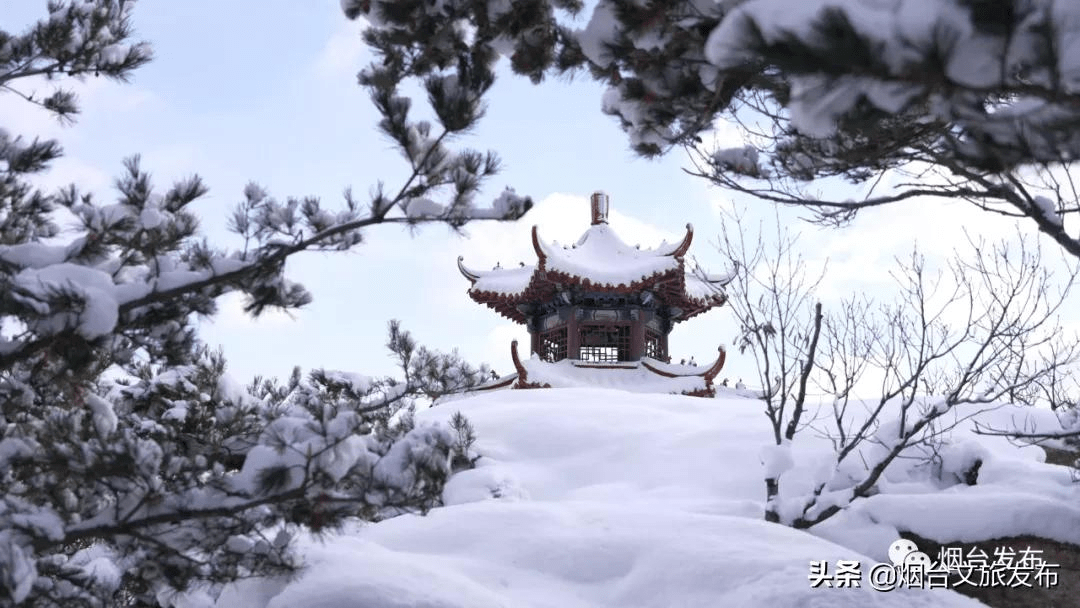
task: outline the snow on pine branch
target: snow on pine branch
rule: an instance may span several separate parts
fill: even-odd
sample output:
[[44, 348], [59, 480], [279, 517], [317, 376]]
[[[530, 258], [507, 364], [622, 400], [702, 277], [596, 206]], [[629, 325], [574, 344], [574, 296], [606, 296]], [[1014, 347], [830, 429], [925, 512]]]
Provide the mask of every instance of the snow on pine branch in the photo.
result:
[[1063, 219], [1057, 208], [1057, 204], [1053, 201], [1046, 197], [1037, 195], [1032, 198], [1039, 214], [1048, 221], [1061, 227], [1063, 223]]
[[[306, 250], [347, 250], [360, 243], [362, 229], [378, 224], [436, 222], [459, 226], [474, 219], [515, 219], [528, 210], [532, 200], [505, 190], [487, 210], [475, 204], [485, 182], [500, 169], [495, 154], [448, 148], [451, 138], [473, 126], [493, 75], [482, 69], [429, 81], [441, 132], [409, 120], [409, 102], [394, 91], [406, 74], [375, 71], [371, 88], [385, 128], [399, 143], [412, 171], [393, 195], [377, 188], [366, 207], [347, 193], [341, 208], [330, 208], [315, 197], [276, 199], [255, 184], [248, 187], [228, 226], [243, 241], [234, 251], [213, 247], [201, 237], [191, 204], [207, 192], [198, 177], [184, 180], [158, 190], [136, 158], [126, 161], [115, 202], [105, 204], [72, 186], [54, 194], [36, 190], [29, 180], [61, 155], [56, 141], [22, 141], [0, 128], [0, 457], [6, 493], [0, 496], [0, 600], [45, 606], [112, 606], [118, 602], [151, 603], [197, 584], [215, 588], [241, 577], [283, 575], [296, 567], [285, 525], [320, 531], [339, 525], [345, 517], [379, 518], [437, 507], [447, 475], [470, 462], [460, 436], [440, 427], [413, 428], [411, 405], [482, 383], [490, 371], [468, 365], [456, 353], [442, 354], [420, 347], [394, 323], [389, 347], [401, 363], [401, 377], [369, 378], [353, 373], [321, 371], [283, 383], [260, 381], [247, 390], [226, 375], [224, 358], [198, 342], [192, 319], [215, 314], [219, 296], [236, 290], [247, 296], [246, 310], [256, 314], [268, 307], [298, 307], [311, 300], [306, 290], [283, 275], [287, 257]], [[58, 79], [95, 71], [121, 79], [149, 58], [149, 47], [127, 43], [130, 1], [94, 0], [53, 4], [53, 17], [17, 40], [0, 31], [0, 90], [67, 116], [77, 111], [75, 96], [59, 93], [44, 100], [18, 89], [22, 78], [43, 74]], [[78, 224], [58, 245], [56, 217], [63, 206]], [[409, 201], [425, 201], [419, 218], [405, 213]]]
[[759, 164], [759, 153], [757, 149], [749, 146], [721, 149], [713, 153], [711, 161], [722, 170], [754, 177], [761, 176], [764, 171]]
[[[691, 148], [701, 178], [773, 201], [811, 207], [822, 223], [839, 224], [850, 220], [858, 209], [929, 195], [976, 201], [985, 209], [1008, 215], [1025, 215], [1073, 255], [1080, 255], [1080, 243], [1064, 225], [1043, 214], [1030, 192], [1052, 199], [1058, 177], [1047, 172], [1080, 155], [1077, 100], [1080, 89], [1080, 4], [1035, 0], [996, 11], [984, 2], [906, 0], [879, 4], [860, 0], [736, 0], [732, 2], [675, 1], [657, 4], [600, 0], [592, 5], [586, 20], [570, 20], [584, 5], [573, 1], [392, 3], [347, 1], [341, 5], [350, 18], [364, 17], [373, 24], [364, 34], [380, 59], [363, 73], [362, 82], [381, 91], [379, 99], [390, 117], [383, 128], [404, 146], [409, 147], [408, 101], [396, 94], [397, 83], [412, 77], [457, 95], [459, 110], [436, 111], [450, 135], [477, 115], [469, 100], [479, 100], [490, 84], [491, 67], [500, 55], [509, 55], [512, 70], [535, 81], [584, 68], [605, 86], [601, 110], [617, 118], [635, 151], [646, 156], [662, 155], [677, 145]], [[719, 118], [734, 123], [758, 154], [758, 161], [703, 149], [702, 133], [715, 129]], [[916, 165], [937, 173], [923, 183], [879, 187], [883, 172]], [[841, 176], [853, 191], [827, 200], [815, 199], [805, 181]], [[1080, 208], [1065, 197], [1055, 205], [1060, 216], [1080, 213]], [[427, 158], [434, 167], [443, 166], [442, 152]], [[1023, 189], [1008, 186], [1016, 178], [1024, 181]]]
[[483, 219], [498, 220], [510, 217], [520, 217], [532, 204], [531, 199], [516, 194], [512, 188], [506, 188], [493, 202], [491, 208], [451, 209], [444, 205], [428, 198], [416, 198], [407, 200], [402, 203], [402, 209], [407, 217], [411, 219], [426, 219], [451, 218], [453, 213], [462, 219], [469, 220], [479, 220]]
[[[431, 101], [445, 131], [434, 135], [431, 123], [409, 121], [408, 100], [395, 94], [397, 83], [408, 75], [380, 68], [367, 85], [384, 117], [383, 126], [398, 142], [414, 171], [395, 196], [376, 191], [366, 215], [349, 193], [343, 210], [329, 211], [315, 198], [276, 200], [254, 184], [245, 189], [245, 199], [232, 218], [231, 228], [245, 239], [243, 248], [233, 252], [216, 251], [197, 241], [195, 217], [185, 208], [206, 191], [197, 177], [178, 183], [166, 193], [156, 194], [136, 159], [127, 162], [127, 175], [120, 181], [120, 202], [102, 206], [71, 189], [51, 198], [20, 185], [10, 198], [11, 212], [25, 207], [25, 220], [13, 213], [0, 214], [3, 221], [31, 238], [25, 243], [9, 236], [0, 247], [0, 282], [10, 294], [0, 313], [24, 322], [29, 330], [13, 338], [0, 337], [0, 362], [10, 362], [40, 354], [61, 334], [73, 334], [87, 342], [144, 326], [164, 302], [183, 297], [188, 313], [213, 314], [215, 297], [236, 289], [248, 295], [247, 311], [257, 314], [269, 307], [300, 307], [311, 300], [306, 290], [281, 276], [286, 257], [310, 249], [344, 250], [359, 244], [361, 228], [386, 222], [444, 222], [456, 227], [475, 219], [517, 219], [531, 207], [531, 199], [505, 191], [489, 209], [478, 208], [474, 201], [484, 182], [499, 170], [498, 157], [469, 150], [453, 152], [446, 147], [447, 135], [470, 128], [481, 115], [481, 97], [494, 78], [490, 71], [472, 70], [468, 74], [429, 75]], [[69, 54], [103, 45], [94, 56], [135, 57], [137, 45], [124, 53], [116, 45], [128, 35], [130, 2], [102, 0], [55, 6], [51, 19], [36, 26], [67, 42]], [[13, 177], [43, 170], [60, 152], [53, 143], [24, 145], [1, 132], [0, 154]], [[53, 236], [57, 231], [49, 218], [56, 203], [66, 206], [81, 221], [83, 233], [63, 248], [36, 243], [36, 236]], [[107, 61], [65, 56], [57, 62], [82, 62], [119, 77], [140, 64], [133, 59], [111, 71]], [[15, 61], [23, 55], [6, 47], [0, 61]], [[18, 68], [0, 77], [13, 81], [27, 75]], [[40, 221], [40, 226], [14, 226], [15, 222]]]
[[[920, 0], [902, 0], [888, 4], [870, 3], [854, 0], [748, 0], [737, 5], [709, 37], [705, 56], [723, 70], [760, 58], [781, 44], [797, 44], [784, 55], [769, 56], [787, 62], [782, 67], [806, 73], [836, 74], [846, 71], [873, 79], [907, 81], [917, 88], [934, 84], [928, 69], [940, 69], [945, 81], [963, 89], [988, 90], [998, 87], [1042, 87], [1068, 94], [1080, 93], [1080, 54], [1075, 43], [1080, 42], [1080, 12], [1075, 4], [1038, 0], [1013, 7], [1013, 11], [981, 12], [974, 5], [956, 0], [926, 3]], [[827, 26], [837, 27], [856, 35], [849, 56], [823, 61], [836, 42], [827, 36]], [[1038, 66], [1055, 66], [1053, 72]], [[812, 53], [804, 57], [796, 57], [801, 52]], [[1048, 30], [1050, 23], [1059, 26]]]
[[[1038, 0], [995, 12], [978, 8], [982, 5], [954, 0], [929, 3], [918, 0], [879, 4], [850, 0], [811, 0], [803, 3], [780, 0], [748, 0], [737, 5], [710, 34], [704, 49], [706, 58], [722, 71], [745, 69], [747, 65], [771, 65], [781, 69], [790, 82], [791, 123], [808, 135], [823, 137], [833, 134], [841, 117], [860, 112], [858, 105], [864, 102], [893, 115], [920, 104], [928, 117], [962, 125], [967, 152], [974, 159], [1020, 147], [1036, 159], [1049, 160], [1075, 156], [1080, 140], [1067, 134], [1047, 139], [1039, 134], [1071, 124], [1076, 120], [1075, 102], [1080, 90], [1080, 5]], [[1000, 112], [1014, 105], [1016, 111]]]
[[[724, 3], [688, 0], [663, 4], [596, 1], [583, 29], [576, 29], [570, 20], [584, 4], [535, 0], [525, 3], [445, 1], [434, 3], [396, 3], [344, 0], [341, 6], [349, 18], [365, 17], [372, 25], [365, 35], [380, 55], [402, 63], [401, 73], [424, 78], [461, 59], [486, 75], [495, 56], [509, 48], [512, 68], [538, 83], [547, 72], [564, 73], [585, 66], [594, 78], [608, 84], [602, 107], [620, 120], [637, 152], [648, 155], [660, 154], [677, 144], [692, 144], [699, 133], [714, 128], [717, 115], [747, 107], [760, 110], [765, 98], [789, 106], [791, 123], [814, 137], [829, 135], [846, 115], [863, 115], [865, 105], [893, 115], [917, 107], [928, 118], [961, 124], [964, 141], [980, 159], [1009, 148], [1030, 148], [1039, 159], [1059, 158], [1063, 151], [1077, 152], [1080, 142], [1065, 129], [1075, 118], [1074, 98], [1080, 90], [1080, 8], [1074, 3], [1038, 0], [997, 12], [960, 0], [875, 3], [858, 0], [739, 0]], [[997, 120], [989, 107], [1014, 98], [1041, 99], [1064, 114], [1052, 119], [1047, 112], [1037, 119], [1045, 132], [1055, 129], [1063, 133], [1049, 139], [1031, 136], [1015, 125], [1017, 117]], [[465, 71], [455, 73], [460, 83], [470, 82]], [[980, 142], [979, 133], [993, 135], [991, 142]]]
[[[81, 600], [91, 605], [111, 605], [116, 592], [153, 595], [202, 583], [218, 588], [240, 570], [264, 576], [285, 573], [297, 567], [290, 550], [292, 536], [280, 524], [298, 524], [317, 531], [338, 526], [346, 517], [383, 518], [406, 512], [421, 512], [441, 504], [441, 488], [467, 449], [459, 436], [446, 427], [412, 424], [412, 399], [437, 395], [483, 382], [487, 368], [469, 369], [454, 355], [441, 355], [417, 346], [409, 334], [392, 323], [390, 351], [402, 361], [405, 378], [375, 378], [348, 372], [316, 370], [303, 381], [297, 372], [286, 386], [268, 380], [245, 389], [225, 374], [225, 359], [201, 346], [188, 353], [189, 362], [157, 370], [140, 362], [126, 366], [128, 374], [114, 382], [99, 381], [96, 389], [51, 395], [31, 377], [20, 389], [11, 382], [20, 376], [0, 375], [0, 388], [8, 398], [17, 389], [39, 393], [35, 404], [23, 404], [19, 420], [0, 441], [0, 462], [17, 489], [0, 498], [0, 525], [7, 541], [0, 553], [0, 593], [58, 606]], [[442, 378], [417, 373], [416, 357], [423, 359], [423, 369], [465, 371]], [[100, 548], [94, 559], [64, 549], [73, 543]], [[86, 407], [71, 407], [64, 394]], [[200, 566], [189, 558], [198, 553]]]
[[[364, 215], [350, 198], [346, 211], [329, 213], [314, 199], [278, 201], [254, 185], [245, 189], [246, 200], [235, 213], [230, 226], [248, 241], [244, 250], [227, 253], [215, 251], [194, 240], [197, 223], [186, 207], [206, 191], [198, 180], [179, 183], [163, 195], [155, 194], [135, 159], [121, 185], [122, 202], [101, 207], [71, 191], [61, 200], [83, 224], [84, 235], [63, 246], [31, 242], [0, 246], [0, 280], [10, 292], [2, 312], [25, 322], [29, 331], [15, 338], [0, 338], [0, 357], [19, 358], [37, 353], [47, 340], [70, 331], [89, 341], [139, 325], [156, 312], [155, 303], [184, 295], [191, 312], [214, 312], [214, 298], [236, 289], [249, 295], [248, 310], [257, 313], [269, 306], [286, 307], [302, 306], [311, 300], [305, 289], [281, 277], [282, 263], [287, 256], [309, 249], [345, 249], [360, 242], [360, 228], [394, 219]], [[474, 219], [500, 219], [519, 216], [531, 206], [531, 200], [506, 190], [489, 209], [474, 209], [470, 200], [459, 198], [456, 207], [438, 208], [430, 199], [420, 215], [411, 204], [408, 221], [425, 220], [462, 224]], [[305, 229], [315, 232], [305, 238]]]
[[48, 17], [38, 21], [25, 32], [13, 33], [4, 32], [4, 44], [0, 44], [0, 85], [7, 90], [67, 121], [79, 112], [78, 100], [72, 91], [57, 88], [48, 93], [40, 93], [32, 88], [20, 86], [17, 80], [44, 75], [47, 83], [59, 75], [79, 77], [90, 75], [126, 80], [132, 71], [148, 62], [153, 54], [148, 43], [131, 41], [132, 31], [130, 21], [135, 0], [67, 0], [47, 3]]

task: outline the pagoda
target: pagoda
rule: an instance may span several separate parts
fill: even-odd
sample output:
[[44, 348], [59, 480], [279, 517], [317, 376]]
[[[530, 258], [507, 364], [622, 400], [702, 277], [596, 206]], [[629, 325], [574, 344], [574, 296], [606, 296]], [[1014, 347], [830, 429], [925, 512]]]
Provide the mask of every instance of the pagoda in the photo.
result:
[[662, 392], [714, 397], [713, 381], [724, 364], [725, 352], [721, 346], [717, 359], [710, 365], [671, 364], [667, 339], [673, 326], [726, 303], [723, 288], [731, 277], [711, 275], [695, 265], [688, 268], [685, 258], [693, 237], [693, 227], [687, 223], [685, 236], [679, 242], [648, 249], [626, 245], [608, 225], [609, 197], [598, 191], [590, 199], [591, 225], [574, 244], [566, 246], [543, 242], [534, 224], [530, 238], [538, 260], [535, 265], [479, 271], [467, 268], [462, 257], [458, 257], [458, 269], [471, 284], [468, 293], [473, 300], [491, 308], [508, 319], [526, 326], [530, 335], [530, 357], [522, 361], [516, 339], [511, 343], [511, 354], [516, 372], [483, 385], [478, 389], [601, 386], [646, 392]]

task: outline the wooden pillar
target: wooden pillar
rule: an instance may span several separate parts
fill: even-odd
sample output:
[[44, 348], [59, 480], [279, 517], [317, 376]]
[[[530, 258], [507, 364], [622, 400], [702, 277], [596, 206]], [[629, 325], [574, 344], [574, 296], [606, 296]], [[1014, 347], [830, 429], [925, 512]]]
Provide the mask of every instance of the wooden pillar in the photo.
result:
[[530, 332], [530, 355], [538, 353], [540, 348], [540, 332], [534, 328], [530, 327], [529, 334]]
[[640, 360], [645, 354], [645, 327], [642, 315], [638, 314], [631, 322], [630, 331], [630, 360]]
[[577, 317], [577, 307], [570, 307], [566, 323], [567, 331], [567, 358], [572, 359], [579, 359], [580, 339], [579, 323]]

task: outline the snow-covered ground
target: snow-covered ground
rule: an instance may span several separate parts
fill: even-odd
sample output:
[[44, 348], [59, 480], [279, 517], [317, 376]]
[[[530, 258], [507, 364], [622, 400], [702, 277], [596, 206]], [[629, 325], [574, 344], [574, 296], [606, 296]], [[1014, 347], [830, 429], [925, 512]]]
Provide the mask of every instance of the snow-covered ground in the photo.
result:
[[[887, 561], [887, 550], [901, 529], [943, 542], [1031, 534], [1080, 543], [1080, 494], [1066, 468], [1042, 463], [1043, 451], [1036, 447], [1019, 449], [1000, 438], [971, 435], [968, 422], [956, 428], [942, 456], [944, 474], [911, 459], [898, 462], [876, 496], [860, 501], [810, 533], [763, 522], [762, 448], [771, 436], [760, 402], [729, 393], [716, 399], [630, 393], [603, 389], [551, 389], [496, 392], [451, 402], [420, 414], [420, 420], [444, 420], [460, 409], [478, 431], [479, 467], [453, 477], [445, 492], [447, 505], [424, 517], [407, 515], [376, 524], [358, 525], [324, 541], [305, 540], [302, 549], [309, 567], [293, 581], [247, 581], [225, 591], [216, 605], [231, 608], [416, 608], [755, 607], [957, 607], [982, 605], [951, 591], [908, 589], [884, 593], [870, 589], [864, 576], [871, 563]], [[810, 588], [809, 561], [862, 560], [864, 581], [860, 589]], [[781, 480], [794, 492], [828, 454], [829, 443], [808, 430], [793, 445], [797, 463]], [[982, 461], [977, 485], [950, 484], [948, 474], [978, 456]], [[984, 421], [1002, 426], [1030, 411], [1007, 406], [980, 415]], [[188, 608], [208, 605], [194, 597], [181, 604]], [[1053, 423], [1044, 411], [1040, 426]]]

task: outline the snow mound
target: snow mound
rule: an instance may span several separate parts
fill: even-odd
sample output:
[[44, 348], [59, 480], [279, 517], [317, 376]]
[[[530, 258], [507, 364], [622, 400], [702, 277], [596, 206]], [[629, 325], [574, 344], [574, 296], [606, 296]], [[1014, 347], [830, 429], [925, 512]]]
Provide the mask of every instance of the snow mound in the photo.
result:
[[614, 507], [601, 503], [487, 502], [438, 509], [427, 517], [404, 517], [359, 529], [330, 543], [308, 547], [309, 573], [273, 598], [265, 607], [350, 608], [505, 608], [513, 606], [555, 608], [619, 607], [662, 608], [677, 606], [961, 607], [981, 604], [951, 593], [894, 592], [885, 594], [868, 589], [811, 589], [807, 581], [807, 559], [852, 559], [849, 551], [808, 534], [746, 518], [685, 513], [662, 514], [632, 505]]
[[611, 364], [594, 362], [582, 363], [567, 359], [554, 362], [547, 362], [535, 355], [522, 363], [527, 373], [527, 381], [556, 388], [588, 388], [592, 387], [622, 390], [635, 392], [688, 394], [694, 391], [705, 391], [708, 387], [703, 374], [707, 369], [703, 367], [699, 368], [666, 364], [656, 360], [649, 360], [650, 364], [669, 373], [678, 373], [678, 377], [666, 377], [649, 370], [640, 361], [622, 362]]
[[[735, 397], [711, 399], [582, 388], [504, 391], [465, 398], [418, 414], [419, 421], [445, 420], [459, 410], [476, 426], [480, 459], [477, 468], [452, 477], [444, 494], [447, 505], [425, 516], [404, 516], [373, 524], [358, 524], [322, 542], [306, 538], [301, 546], [308, 568], [294, 581], [245, 581], [228, 588], [215, 605], [239, 608], [353, 608], [666, 608], [677, 606], [860, 607], [974, 607], [982, 604], [949, 591], [908, 589], [884, 593], [873, 590], [864, 577], [873, 563], [886, 561], [888, 547], [902, 529], [942, 541], [986, 539], [1024, 533], [1071, 541], [1080, 527], [1080, 491], [1069, 481], [1067, 469], [1042, 463], [1040, 448], [1019, 450], [1000, 438], [976, 436], [964, 424], [955, 428], [947, 464], [934, 475], [905, 460], [881, 482], [879, 495], [855, 502], [850, 509], [808, 533], [762, 521], [765, 466], [771, 466], [794, 491], [809, 483], [830, 449], [828, 441], [808, 432], [781, 450], [762, 450], [772, 438], [757, 400]], [[864, 576], [861, 588], [810, 588], [809, 561], [861, 560]], [[976, 485], [941, 481], [977, 461], [981, 462]], [[1000, 423], [1029, 412], [1008, 406], [985, 414], [983, 423]], [[193, 600], [179, 608], [205, 608], [215, 604]]]

